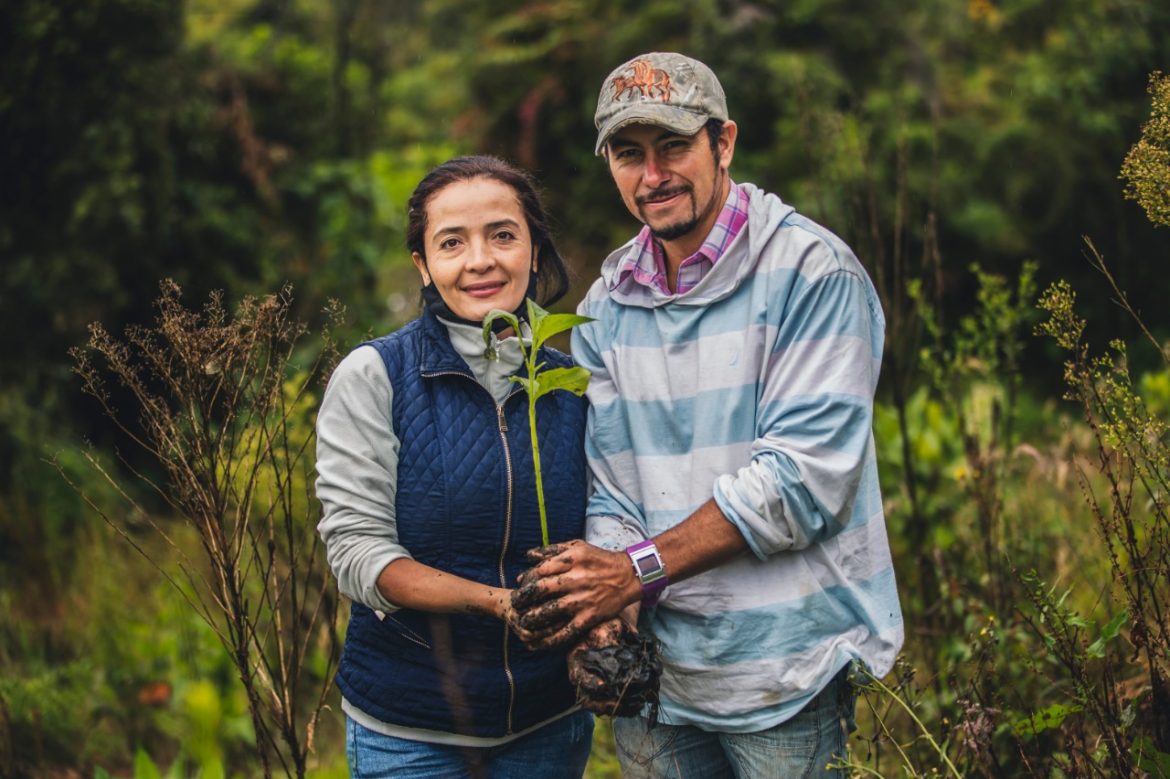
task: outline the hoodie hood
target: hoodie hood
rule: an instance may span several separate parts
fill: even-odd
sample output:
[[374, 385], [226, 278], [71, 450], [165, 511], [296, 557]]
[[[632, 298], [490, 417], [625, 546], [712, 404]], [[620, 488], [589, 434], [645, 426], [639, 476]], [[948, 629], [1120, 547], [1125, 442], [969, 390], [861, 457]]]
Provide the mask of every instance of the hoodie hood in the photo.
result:
[[703, 306], [722, 299], [733, 293], [745, 278], [752, 275], [767, 243], [776, 237], [779, 226], [796, 209], [784, 203], [777, 195], [768, 193], [749, 183], [739, 184], [748, 197], [748, 218], [744, 227], [707, 274], [694, 288], [683, 294], [669, 295], [636, 283], [632, 275], [619, 284], [617, 277], [621, 262], [629, 253], [637, 250], [632, 239], [609, 255], [602, 264], [600, 275], [614, 301], [624, 305], [652, 308], [668, 304]]

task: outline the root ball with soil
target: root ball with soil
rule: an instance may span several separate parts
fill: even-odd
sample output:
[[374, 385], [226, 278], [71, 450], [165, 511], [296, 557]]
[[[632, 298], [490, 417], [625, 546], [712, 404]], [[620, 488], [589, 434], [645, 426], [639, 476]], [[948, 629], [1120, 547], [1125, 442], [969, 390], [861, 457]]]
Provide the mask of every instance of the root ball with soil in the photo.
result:
[[[600, 625], [586, 636], [571, 634], [568, 643], [577, 646], [569, 654], [570, 678], [576, 687], [579, 702], [592, 712], [613, 716], [636, 716], [649, 704], [652, 722], [656, 719], [662, 666], [656, 643], [652, 638], [633, 629], [620, 618]], [[556, 632], [571, 623], [572, 614], [560, 606], [558, 599], [545, 593], [539, 586], [539, 579], [531, 568], [520, 575], [518, 588], [513, 591], [512, 602], [518, 621], [525, 629], [545, 633]], [[562, 551], [562, 545], [552, 545], [528, 551], [528, 557], [534, 566]]]

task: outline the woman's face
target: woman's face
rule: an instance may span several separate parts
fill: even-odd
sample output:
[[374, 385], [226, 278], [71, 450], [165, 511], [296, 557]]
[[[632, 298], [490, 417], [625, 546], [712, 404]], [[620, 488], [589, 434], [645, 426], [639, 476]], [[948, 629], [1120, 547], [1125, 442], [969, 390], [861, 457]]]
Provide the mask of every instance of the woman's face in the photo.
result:
[[491, 309], [515, 310], [523, 301], [536, 263], [527, 222], [517, 196], [511, 187], [493, 179], [480, 177], [447, 185], [432, 196], [426, 204], [425, 260], [416, 252], [412, 256], [425, 284], [432, 282], [452, 312], [466, 320], [481, 321]]

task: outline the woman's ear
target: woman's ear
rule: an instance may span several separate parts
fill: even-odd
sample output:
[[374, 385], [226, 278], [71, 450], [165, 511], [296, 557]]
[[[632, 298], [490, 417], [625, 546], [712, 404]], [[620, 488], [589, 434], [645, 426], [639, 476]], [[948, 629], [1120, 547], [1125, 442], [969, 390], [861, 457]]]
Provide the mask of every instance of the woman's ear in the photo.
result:
[[412, 252], [412, 259], [421, 276], [424, 286], [431, 284], [431, 278], [428, 272], [425, 259], [417, 252]]

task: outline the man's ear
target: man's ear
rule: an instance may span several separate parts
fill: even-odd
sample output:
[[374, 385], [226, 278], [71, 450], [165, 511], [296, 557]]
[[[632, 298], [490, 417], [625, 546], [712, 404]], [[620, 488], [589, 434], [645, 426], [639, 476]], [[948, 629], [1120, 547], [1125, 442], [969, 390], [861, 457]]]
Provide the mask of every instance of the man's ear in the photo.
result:
[[731, 120], [727, 120], [722, 125], [717, 143], [719, 155], [719, 166], [725, 171], [729, 169], [734, 155], [735, 145], [738, 129], [736, 123]]
[[612, 156], [610, 152], [609, 145], [610, 141], [607, 141], [602, 150], [602, 159], [605, 165], [607, 172], [609, 172], [611, 177], [611, 181], [615, 181], [612, 163]]
[[413, 261], [421, 276], [424, 286], [431, 284], [431, 278], [427, 269], [425, 259], [417, 252], [413, 252], [411, 256]]

